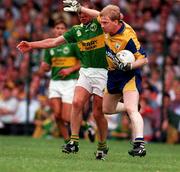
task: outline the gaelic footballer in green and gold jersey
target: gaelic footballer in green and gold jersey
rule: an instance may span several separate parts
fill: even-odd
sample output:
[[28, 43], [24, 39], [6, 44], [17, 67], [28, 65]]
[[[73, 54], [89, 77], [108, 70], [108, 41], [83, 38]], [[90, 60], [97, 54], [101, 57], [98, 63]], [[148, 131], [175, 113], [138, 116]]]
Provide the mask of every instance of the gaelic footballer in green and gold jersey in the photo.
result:
[[[78, 76], [78, 71], [74, 71], [74, 72], [65, 77], [64, 77], [59, 74], [60, 70], [65, 69], [63, 68], [68, 68], [76, 65], [78, 61], [77, 57], [78, 53], [78, 49], [76, 44], [75, 43], [73, 44], [64, 44], [54, 48], [48, 49], [45, 50], [45, 56], [44, 61], [51, 66], [51, 79], [54, 80], [62, 80], [77, 79], [79, 75]], [[75, 56], [76, 54], [76, 58]]]
[[73, 26], [72, 28], [63, 35], [66, 41], [69, 42], [77, 42], [78, 47], [81, 53], [81, 60], [80, 58], [81, 63], [81, 67], [86, 68], [107, 68], [107, 62], [105, 56], [105, 52], [104, 35], [100, 25], [96, 18], [91, 21], [91, 22], [86, 25], [81, 23], [80, 25]]

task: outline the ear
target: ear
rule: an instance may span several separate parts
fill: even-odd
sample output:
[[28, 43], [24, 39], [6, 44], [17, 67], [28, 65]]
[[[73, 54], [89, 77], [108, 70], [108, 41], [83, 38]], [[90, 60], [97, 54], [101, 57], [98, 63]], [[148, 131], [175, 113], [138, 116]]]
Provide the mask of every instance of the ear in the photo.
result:
[[119, 23], [119, 22], [120, 21], [116, 20], [114, 21], [117, 26]]
[[121, 12], [120, 15], [120, 19], [123, 20], [124, 16]]

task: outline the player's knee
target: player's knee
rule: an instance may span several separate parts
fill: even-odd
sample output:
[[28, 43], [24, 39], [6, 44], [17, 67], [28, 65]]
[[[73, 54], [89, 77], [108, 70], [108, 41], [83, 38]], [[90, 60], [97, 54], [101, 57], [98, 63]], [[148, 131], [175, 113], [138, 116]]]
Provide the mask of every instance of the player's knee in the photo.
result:
[[59, 112], [55, 111], [53, 111], [53, 112], [55, 119], [58, 119], [61, 115]]
[[127, 106], [125, 107], [128, 114], [130, 115], [136, 112], [138, 112], [137, 108], [131, 106]]
[[55, 120], [58, 122], [64, 121], [63, 120], [61, 115], [55, 113], [54, 116], [55, 116]]
[[79, 108], [83, 107], [84, 102], [83, 101], [82, 99], [74, 99], [72, 103], [73, 107], [75, 108]]
[[69, 122], [71, 120], [66, 116], [62, 116], [61, 119], [63, 122]]

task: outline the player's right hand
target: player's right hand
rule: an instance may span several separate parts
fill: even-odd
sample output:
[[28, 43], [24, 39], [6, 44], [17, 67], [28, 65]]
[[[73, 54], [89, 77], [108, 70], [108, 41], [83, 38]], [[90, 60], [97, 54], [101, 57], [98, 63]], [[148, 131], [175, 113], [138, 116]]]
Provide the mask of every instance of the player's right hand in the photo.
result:
[[18, 50], [23, 53], [30, 51], [32, 48], [30, 45], [30, 43], [26, 41], [21, 41], [17, 46]]
[[80, 12], [81, 7], [80, 3], [76, 0], [63, 0], [64, 7], [64, 11], [71, 12]]

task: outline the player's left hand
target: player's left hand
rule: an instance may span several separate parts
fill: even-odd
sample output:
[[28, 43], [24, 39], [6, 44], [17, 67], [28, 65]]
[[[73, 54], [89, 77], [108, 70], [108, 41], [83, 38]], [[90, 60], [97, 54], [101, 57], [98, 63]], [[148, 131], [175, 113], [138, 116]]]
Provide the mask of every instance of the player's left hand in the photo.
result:
[[132, 70], [132, 64], [131, 63], [127, 63], [121, 62], [116, 56], [113, 58], [113, 62], [116, 66], [118, 70], [126, 71], [131, 70]]
[[64, 7], [64, 11], [71, 12], [80, 12], [81, 8], [81, 7], [80, 3], [76, 0], [63, 0]]
[[72, 72], [71, 69], [72, 68], [65, 68], [67, 69], [63, 69], [59, 71], [59, 76], [60, 74], [63, 78], [67, 76]]
[[118, 69], [123, 71], [127, 71], [132, 70], [132, 63], [122, 63], [121, 61], [118, 65]]

